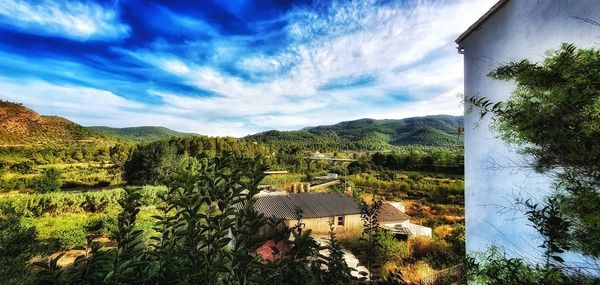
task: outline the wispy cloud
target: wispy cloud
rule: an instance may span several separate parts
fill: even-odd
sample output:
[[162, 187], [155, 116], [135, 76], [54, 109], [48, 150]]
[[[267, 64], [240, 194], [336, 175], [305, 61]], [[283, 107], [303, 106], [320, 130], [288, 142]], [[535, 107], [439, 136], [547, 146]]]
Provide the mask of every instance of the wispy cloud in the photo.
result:
[[91, 40], [99, 40], [116, 39], [125, 37], [129, 34], [130, 30], [128, 26], [119, 22], [118, 13], [109, 7], [104, 7], [93, 2], [61, 1], [53, 1], [47, 0], [28, 2], [29, 1], [8, 0], [4, 0], [0, 6], [0, 21], [5, 25], [15, 26], [25, 33], [29, 33], [62, 37], [80, 41]]
[[[214, 15], [201, 9], [194, 14], [174, 7], [151, 6], [149, 17], [136, 18], [136, 21], [150, 21], [149, 25], [134, 26], [131, 36], [135, 44], [112, 45], [93, 68], [86, 68], [85, 87], [92, 87], [143, 105], [141, 109], [119, 108], [113, 115], [126, 117], [127, 124], [134, 118], [146, 123], [149, 117], [140, 115], [152, 111], [155, 125], [172, 126], [176, 129], [210, 134], [242, 135], [268, 129], [293, 129], [308, 125], [325, 124], [365, 117], [394, 118], [432, 114], [458, 114], [462, 112], [455, 94], [462, 91], [462, 62], [455, 50], [453, 40], [493, 4], [495, 0], [477, 1], [454, 1], [354, 1], [336, 1], [310, 6], [295, 6], [269, 18], [240, 24], [237, 10], [232, 22], [227, 22], [227, 11]], [[84, 122], [107, 122], [88, 115]], [[45, 72], [38, 71], [41, 80], [52, 81]], [[56, 72], [63, 72], [67, 64], [61, 64]], [[70, 98], [65, 96], [54, 100], [69, 102]], [[163, 22], [148, 20], [153, 15]], [[114, 15], [112, 22], [119, 25]], [[72, 79], [69, 84], [76, 85]]]

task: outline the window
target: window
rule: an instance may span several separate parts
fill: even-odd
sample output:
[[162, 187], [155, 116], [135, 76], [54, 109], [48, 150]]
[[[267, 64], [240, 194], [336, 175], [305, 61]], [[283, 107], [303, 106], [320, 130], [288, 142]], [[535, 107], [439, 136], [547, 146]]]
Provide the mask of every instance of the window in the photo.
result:
[[337, 225], [340, 226], [344, 226], [344, 216], [341, 216], [337, 217]]

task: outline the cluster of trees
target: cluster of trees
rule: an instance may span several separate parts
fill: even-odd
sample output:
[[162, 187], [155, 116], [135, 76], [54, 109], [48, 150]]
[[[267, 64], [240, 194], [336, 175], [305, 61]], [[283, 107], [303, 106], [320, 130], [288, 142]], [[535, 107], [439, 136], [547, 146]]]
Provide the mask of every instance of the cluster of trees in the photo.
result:
[[[193, 137], [179, 137], [138, 145], [132, 152], [128, 159], [124, 164], [124, 177], [127, 182], [136, 185], [143, 185], [147, 184], [156, 185], [163, 184], [178, 166], [190, 157], [196, 157], [200, 156], [212, 158], [226, 152], [231, 153], [237, 156], [250, 158], [260, 156], [263, 162], [272, 169], [285, 170], [297, 173], [305, 172], [307, 168], [305, 157], [311, 156], [311, 152], [297, 145], [276, 147], [254, 142], [232, 138], [215, 138], [199, 136]], [[314, 162], [310, 164], [310, 172], [325, 170], [329, 168], [329, 164], [322, 162]]]
[[[475, 276], [487, 284], [511, 283], [516, 284], [573, 284], [597, 283], [598, 279], [591, 276], [580, 277], [590, 268], [568, 265], [562, 256], [565, 251], [577, 252], [592, 260], [590, 267], [594, 267], [600, 257], [600, 212], [598, 207], [600, 200], [600, 125], [600, 49], [578, 49], [572, 44], [563, 44], [559, 50], [551, 52], [542, 63], [532, 63], [526, 60], [505, 65], [490, 73], [490, 77], [501, 80], [514, 80], [518, 86], [506, 102], [493, 102], [484, 97], [472, 97], [467, 100], [474, 107], [479, 108], [482, 118], [488, 114], [493, 114], [493, 123], [503, 139], [517, 146], [520, 152], [533, 158], [530, 167], [555, 179], [555, 191], [539, 203], [518, 200], [514, 203], [521, 207], [531, 224], [543, 238], [545, 265], [531, 265], [526, 261], [508, 257], [493, 251], [479, 260]], [[519, 269], [514, 272], [507, 272], [502, 266]]]
[[343, 150], [366, 151], [395, 149], [399, 146], [418, 145], [456, 147], [462, 145], [462, 139], [457, 132], [457, 128], [462, 125], [462, 117], [457, 117], [440, 115], [420, 118], [412, 118], [400, 120], [378, 120], [366, 119], [344, 122], [330, 126], [323, 126], [297, 131], [269, 131], [249, 136], [244, 139], [258, 141], [276, 146], [299, 146], [305, 149], [315, 151], [330, 152]]
[[347, 179], [354, 185], [368, 192], [377, 192], [377, 194], [387, 196], [394, 198], [400, 197], [406, 194], [413, 199], [426, 199], [432, 202], [447, 204], [464, 204], [464, 181], [460, 180], [440, 179], [414, 179], [408, 178], [401, 181], [390, 181], [378, 179], [370, 175], [352, 175]]
[[371, 156], [371, 162], [374, 167], [395, 170], [411, 170], [433, 172], [438, 172], [460, 174], [464, 174], [464, 154], [462, 149], [412, 147], [410, 148], [404, 148], [388, 153], [377, 152]]

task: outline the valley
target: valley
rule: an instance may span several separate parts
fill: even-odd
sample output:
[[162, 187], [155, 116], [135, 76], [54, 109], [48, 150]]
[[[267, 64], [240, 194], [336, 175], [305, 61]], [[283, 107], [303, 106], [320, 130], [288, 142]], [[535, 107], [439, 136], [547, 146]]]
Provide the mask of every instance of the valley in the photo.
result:
[[[161, 233], [156, 218], [164, 214], [165, 198], [172, 193], [177, 176], [216, 170], [222, 160], [229, 172], [242, 166], [243, 181], [260, 178], [256, 184], [276, 192], [292, 193], [298, 184], [313, 184], [336, 180], [331, 186], [312, 190], [321, 193], [345, 193], [356, 201], [371, 204], [377, 201], [401, 203], [412, 224], [431, 228], [430, 236], [409, 236], [399, 240], [389, 233], [380, 237], [383, 248], [379, 253], [381, 264], [376, 274], [385, 274], [398, 268], [410, 273], [407, 278], [416, 282], [430, 274], [462, 262], [464, 247], [464, 194], [462, 138], [456, 130], [462, 123], [462, 117], [434, 116], [396, 120], [379, 120], [363, 119], [327, 126], [309, 127], [296, 131], [268, 131], [240, 138], [207, 136], [177, 132], [161, 127], [117, 128], [81, 126], [62, 118], [42, 116], [20, 104], [2, 102], [0, 109], [0, 191], [0, 206], [17, 214], [22, 227], [34, 229], [35, 234], [31, 237], [39, 248], [31, 251], [27, 258], [41, 261], [67, 254], [56, 261], [70, 269], [76, 256], [82, 253], [78, 248], [97, 240], [107, 249], [120, 246], [117, 237], [124, 203], [131, 191], [137, 193], [139, 212], [132, 228], [141, 232], [140, 240], [149, 247]], [[357, 228], [336, 232], [341, 243], [361, 260], [366, 259], [363, 250], [366, 246], [360, 238], [362, 230]], [[309, 157], [331, 158], [347, 162], [335, 163], [325, 160], [308, 161]], [[266, 170], [278, 171], [282, 174], [263, 175]]]

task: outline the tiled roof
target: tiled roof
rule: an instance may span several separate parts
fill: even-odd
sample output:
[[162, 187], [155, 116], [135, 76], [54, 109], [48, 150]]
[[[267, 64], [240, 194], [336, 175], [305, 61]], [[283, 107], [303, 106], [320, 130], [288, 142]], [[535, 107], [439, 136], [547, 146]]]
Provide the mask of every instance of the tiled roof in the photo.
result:
[[291, 193], [287, 195], [273, 196], [257, 196], [255, 206], [257, 210], [266, 216], [287, 219], [295, 219], [295, 209], [300, 208], [303, 212], [303, 218], [312, 218], [327, 217], [354, 214], [359, 214], [360, 212], [358, 205], [354, 199], [343, 194], [339, 193]]
[[381, 208], [379, 212], [378, 219], [379, 217], [379, 222], [396, 222], [396, 221], [400, 222], [405, 221], [410, 219], [410, 216], [409, 216], [392, 205], [387, 203], [384, 203]]

